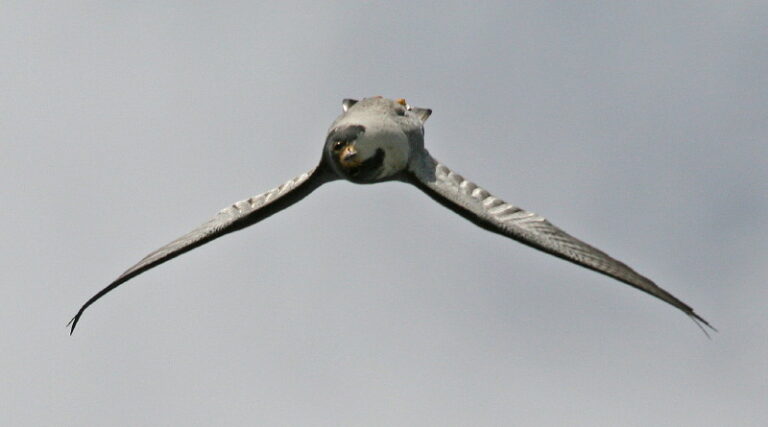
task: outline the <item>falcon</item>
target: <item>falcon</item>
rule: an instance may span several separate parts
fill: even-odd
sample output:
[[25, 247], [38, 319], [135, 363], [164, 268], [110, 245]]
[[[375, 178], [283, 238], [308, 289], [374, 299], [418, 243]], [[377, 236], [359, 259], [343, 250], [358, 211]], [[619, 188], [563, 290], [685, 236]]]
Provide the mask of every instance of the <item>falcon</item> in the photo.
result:
[[84, 303], [68, 325], [73, 332], [85, 310], [95, 302], [122, 284], [142, 273], [217, 238], [257, 223], [303, 199], [323, 184], [342, 179], [359, 184], [399, 181], [411, 184], [439, 203], [483, 229], [502, 235], [539, 250], [611, 277], [660, 299], [684, 312], [707, 334], [703, 326], [716, 330], [689, 306], [636, 271], [602, 251], [566, 233], [541, 216], [501, 200], [434, 159], [424, 147], [424, 124], [431, 114], [431, 109], [412, 107], [403, 99], [392, 100], [378, 96], [360, 100], [346, 99], [342, 101], [343, 113], [330, 125], [319, 164], [314, 168], [269, 191], [235, 203], [219, 211], [213, 218], [186, 234], [149, 254]]

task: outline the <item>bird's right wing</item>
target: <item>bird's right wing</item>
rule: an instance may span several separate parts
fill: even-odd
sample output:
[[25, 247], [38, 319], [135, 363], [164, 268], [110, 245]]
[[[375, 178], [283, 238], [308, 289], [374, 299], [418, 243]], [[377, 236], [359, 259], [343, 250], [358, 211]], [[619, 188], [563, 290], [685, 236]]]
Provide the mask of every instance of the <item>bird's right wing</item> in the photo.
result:
[[689, 306], [625, 264], [613, 258], [604, 252], [574, 237], [557, 227], [541, 216], [505, 202], [493, 196], [485, 190], [455, 173], [423, 151], [409, 167], [407, 181], [413, 184], [439, 203], [486, 230], [506, 236], [527, 245], [616, 279], [664, 301], [683, 311], [695, 321], [714, 329]]
[[334, 180], [335, 176], [322, 161], [317, 167], [288, 181], [282, 185], [266, 192], [235, 203], [221, 210], [211, 219], [193, 230], [149, 254], [88, 300], [79, 310], [69, 323], [72, 333], [84, 311], [93, 303], [123, 283], [148, 270], [180, 255], [226, 234], [236, 231], [254, 224], [298, 202], [324, 183]]

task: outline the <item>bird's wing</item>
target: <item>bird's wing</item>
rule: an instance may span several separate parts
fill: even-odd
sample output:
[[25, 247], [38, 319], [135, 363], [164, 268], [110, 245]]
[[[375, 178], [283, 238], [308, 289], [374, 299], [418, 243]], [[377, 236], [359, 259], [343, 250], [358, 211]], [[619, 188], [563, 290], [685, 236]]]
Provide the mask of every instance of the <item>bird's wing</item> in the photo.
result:
[[290, 180], [278, 187], [263, 193], [235, 203], [221, 210], [214, 217], [188, 233], [149, 254], [88, 300], [79, 310], [69, 323], [72, 333], [84, 311], [93, 303], [115, 288], [134, 277], [156, 266], [226, 234], [236, 231], [254, 224], [298, 202], [321, 185], [336, 178], [322, 161], [319, 166]]
[[468, 181], [431, 157], [426, 151], [410, 164], [407, 176], [409, 181], [439, 203], [486, 230], [503, 235], [540, 250], [614, 278], [660, 299], [680, 309], [695, 321], [714, 329], [708, 322], [694, 312], [692, 308], [629, 267], [598, 249], [571, 236], [542, 217], [505, 202], [493, 196], [487, 191]]

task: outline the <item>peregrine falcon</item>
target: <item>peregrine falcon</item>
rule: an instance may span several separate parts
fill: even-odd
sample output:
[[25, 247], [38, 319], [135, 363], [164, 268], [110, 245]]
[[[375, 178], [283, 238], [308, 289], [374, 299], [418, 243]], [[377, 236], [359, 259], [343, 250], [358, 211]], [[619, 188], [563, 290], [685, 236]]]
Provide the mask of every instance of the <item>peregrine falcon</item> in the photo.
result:
[[370, 184], [389, 181], [401, 181], [415, 186], [437, 202], [484, 229], [505, 236], [542, 251], [616, 279], [664, 301], [684, 312], [706, 332], [702, 326], [713, 327], [689, 306], [625, 264], [596, 248], [573, 237], [536, 214], [501, 200], [434, 159], [424, 147], [424, 123], [432, 113], [430, 109], [413, 107], [403, 99], [392, 100], [378, 96], [360, 100], [346, 99], [342, 102], [343, 113], [330, 125], [319, 164], [314, 168], [269, 191], [235, 203], [219, 211], [213, 218], [186, 234], [149, 254], [84, 303], [69, 323], [72, 333], [85, 310], [96, 301], [120, 285], [138, 275], [184, 253], [224, 235], [252, 225], [298, 202], [325, 183], [342, 179], [361, 184]]

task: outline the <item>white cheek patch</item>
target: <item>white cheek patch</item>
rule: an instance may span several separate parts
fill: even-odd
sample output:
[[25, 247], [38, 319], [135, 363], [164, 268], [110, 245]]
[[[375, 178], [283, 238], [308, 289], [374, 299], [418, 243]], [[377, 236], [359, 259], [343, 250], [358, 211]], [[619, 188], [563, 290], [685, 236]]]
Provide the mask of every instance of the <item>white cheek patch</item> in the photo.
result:
[[384, 178], [404, 170], [407, 165], [410, 151], [409, 141], [402, 132], [388, 132], [384, 131], [371, 135], [367, 133], [362, 135], [355, 145], [362, 159], [369, 159], [376, 155], [378, 149], [384, 150], [385, 155], [381, 173], [376, 178]]
[[408, 163], [410, 148], [407, 139], [403, 138], [403, 141], [388, 141], [384, 149], [386, 154], [383, 167], [384, 171], [383, 176], [388, 176], [399, 172], [405, 169]]

